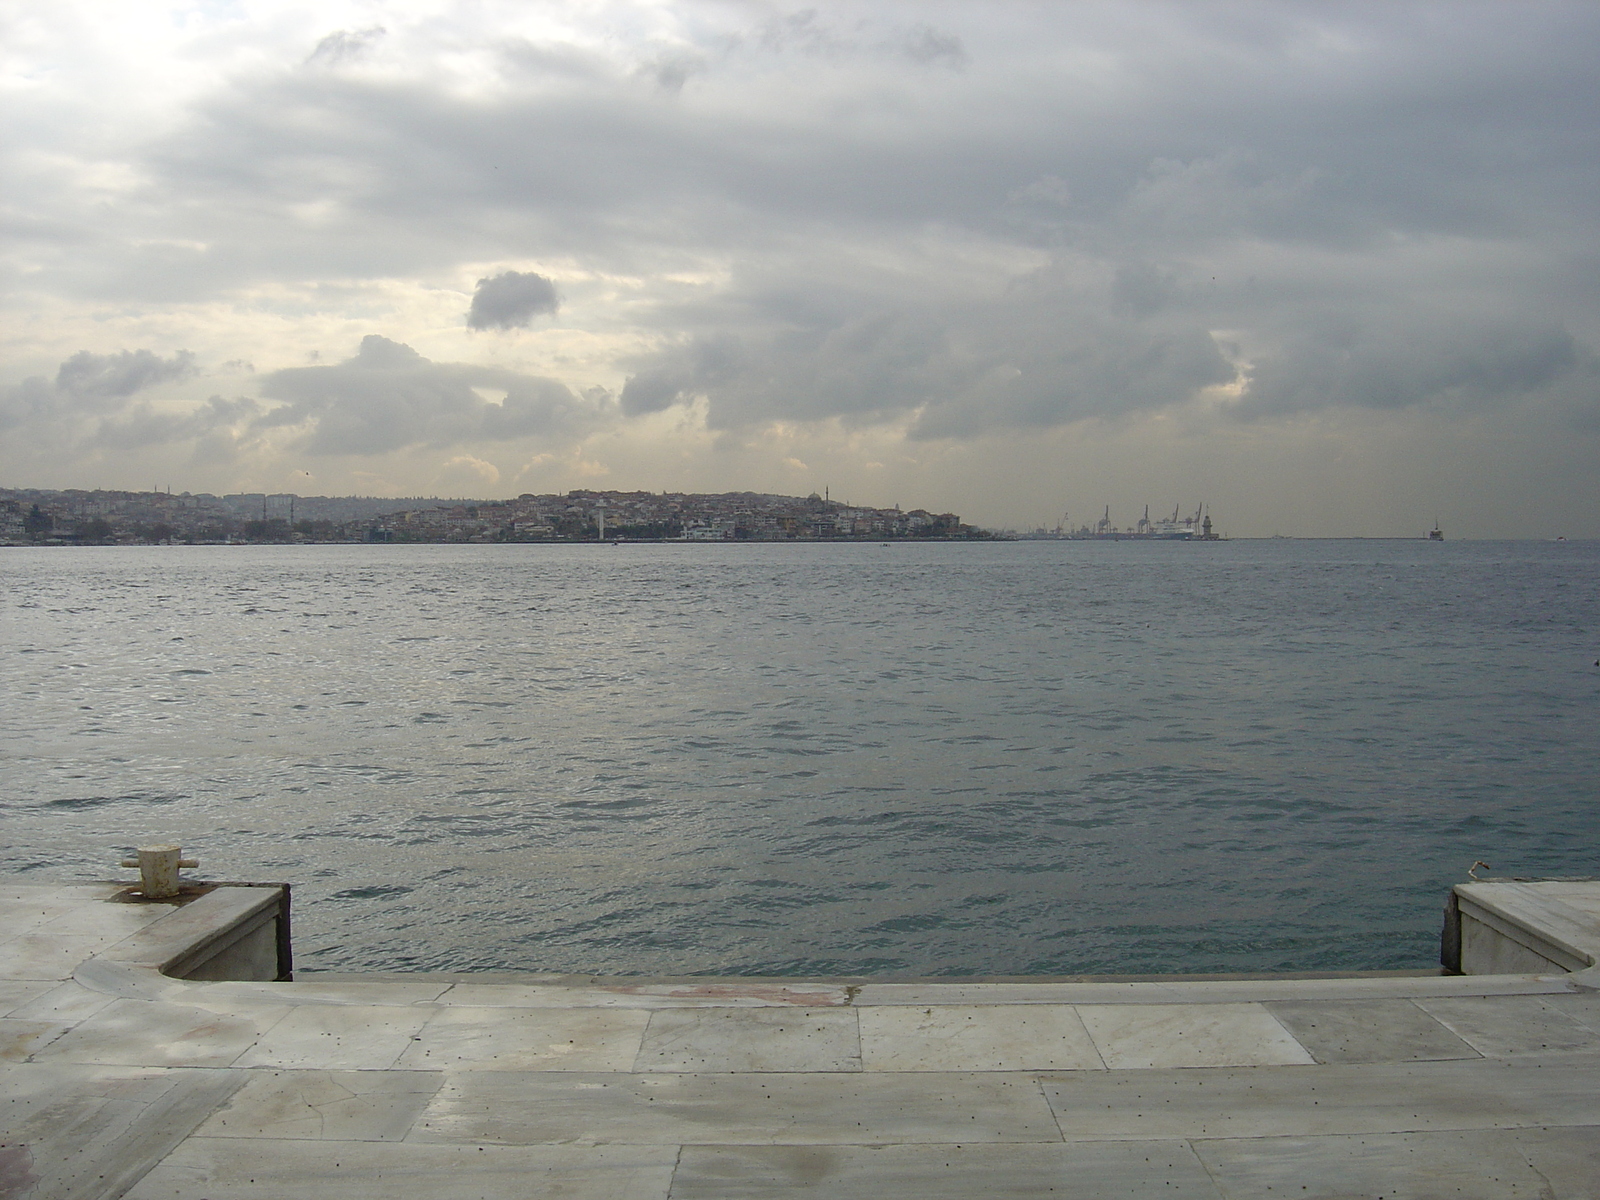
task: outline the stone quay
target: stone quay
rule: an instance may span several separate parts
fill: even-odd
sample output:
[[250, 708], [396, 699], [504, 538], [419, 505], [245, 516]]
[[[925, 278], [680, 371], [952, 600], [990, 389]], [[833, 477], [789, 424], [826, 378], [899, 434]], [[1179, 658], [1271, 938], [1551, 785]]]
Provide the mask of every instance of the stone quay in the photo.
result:
[[170, 899], [147, 899], [123, 883], [0, 888], [0, 1200], [523, 1200], [534, 1197], [658, 1200], [806, 1197], [937, 1200], [974, 1197], [1397, 1198], [1600, 1198], [1600, 882], [1480, 881], [1456, 886], [1447, 906], [1443, 956], [1448, 972], [1292, 977], [888, 981], [725, 978], [638, 979], [532, 975], [292, 975], [287, 886], [187, 883]]

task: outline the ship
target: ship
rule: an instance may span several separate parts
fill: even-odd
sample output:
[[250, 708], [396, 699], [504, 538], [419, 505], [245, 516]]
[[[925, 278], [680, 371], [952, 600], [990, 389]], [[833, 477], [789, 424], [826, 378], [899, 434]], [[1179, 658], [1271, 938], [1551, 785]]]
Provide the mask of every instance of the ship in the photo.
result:
[[1436, 519], [1434, 526], [1427, 534], [1427, 539], [1431, 541], [1445, 541], [1443, 532]]
[[1160, 540], [1189, 540], [1202, 536], [1202, 505], [1193, 516], [1180, 518], [1180, 509], [1176, 505], [1172, 515], [1152, 522], [1149, 517], [1149, 510], [1147, 505], [1144, 516], [1136, 527], [1135, 535]]

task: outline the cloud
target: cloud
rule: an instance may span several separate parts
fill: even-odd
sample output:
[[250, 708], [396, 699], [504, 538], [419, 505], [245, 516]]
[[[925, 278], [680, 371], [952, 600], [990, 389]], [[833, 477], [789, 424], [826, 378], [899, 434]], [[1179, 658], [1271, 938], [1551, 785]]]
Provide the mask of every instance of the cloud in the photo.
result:
[[1534, 323], [1509, 317], [1474, 319], [1460, 315], [1385, 313], [1381, 322], [1362, 323], [1348, 315], [1314, 330], [1299, 330], [1294, 339], [1253, 367], [1242, 399], [1241, 412], [1256, 416], [1337, 407], [1396, 409], [1431, 403], [1475, 409], [1506, 404], [1574, 381], [1591, 388], [1598, 373], [1596, 356], [1559, 325]]
[[[261, 378], [261, 396], [210, 397], [198, 403], [184, 400], [179, 385], [198, 375], [193, 355], [183, 351], [165, 358], [147, 350], [74, 354], [61, 364], [54, 379], [36, 375], [0, 389], [0, 429], [6, 430], [6, 459], [13, 470], [23, 464], [15, 452], [25, 446], [34, 470], [48, 463], [100, 472], [110, 458], [133, 463], [141, 454], [192, 449], [205, 466], [263, 460], [280, 453], [371, 457], [409, 449], [491, 445], [544, 436], [578, 437], [611, 410], [615, 400], [602, 388], [580, 397], [558, 381], [503, 368], [430, 361], [402, 343], [374, 335], [364, 338], [356, 355], [339, 364], [277, 370]], [[467, 452], [445, 461], [454, 478], [470, 467], [485, 487], [496, 480], [491, 463]]]
[[689, 79], [708, 70], [708, 65], [704, 57], [696, 53], [677, 50], [663, 53], [641, 66], [641, 73], [653, 79], [663, 92], [674, 95], [682, 91]]
[[260, 402], [250, 397], [236, 397], [230, 400], [214, 394], [200, 406], [178, 411], [162, 411], [145, 404], [132, 405], [100, 422], [86, 441], [85, 445], [111, 451], [177, 444], [248, 426], [261, 410]]
[[187, 379], [196, 373], [194, 355], [188, 351], [179, 351], [167, 360], [146, 349], [103, 355], [82, 351], [60, 364], [55, 380], [55, 390], [85, 409], [113, 406], [119, 401], [138, 392], [159, 384]]
[[885, 304], [882, 295], [847, 292], [843, 281], [779, 293], [752, 290], [735, 313], [721, 317], [722, 329], [640, 357], [619, 398], [623, 412], [639, 416], [704, 396], [711, 428], [736, 429], [785, 420], [905, 421], [915, 438], [962, 437], [990, 430], [1037, 428], [1185, 403], [1203, 389], [1234, 380], [1237, 368], [1221, 353], [1201, 314], [1145, 302], [1135, 316], [1119, 300], [1135, 277], [1140, 296], [1156, 289], [1160, 273], [1078, 262], [1053, 262], [1015, 281], [1000, 294], [973, 295], [960, 285], [924, 287], [924, 297]]
[[56, 393], [48, 380], [41, 376], [33, 376], [0, 389], [0, 430], [12, 429], [47, 412]]
[[908, 31], [902, 43], [904, 53], [915, 62], [925, 64], [937, 63], [954, 67], [964, 66], [969, 59], [960, 38], [936, 29], [929, 25], [921, 24]]
[[[500, 441], [585, 428], [597, 415], [595, 407], [555, 380], [490, 366], [432, 362], [408, 346], [377, 335], [367, 335], [355, 356], [335, 365], [281, 369], [264, 377], [261, 387], [263, 397], [284, 402], [258, 419], [257, 428], [299, 428], [298, 448], [312, 454], [377, 455], [415, 446], [445, 447], [467, 442]], [[504, 400], [497, 404], [480, 393], [479, 389], [504, 391]]]
[[10, 474], [66, 486], [146, 486], [153, 473], [177, 470], [179, 478], [193, 469], [225, 470], [241, 450], [259, 449], [248, 428], [262, 410], [255, 397], [214, 395], [198, 403], [187, 398], [185, 384], [200, 375], [193, 353], [181, 351], [167, 357], [143, 349], [106, 354], [82, 351], [62, 361], [53, 379], [38, 375], [0, 389], [0, 461]]
[[479, 280], [467, 318], [467, 326], [475, 330], [524, 328], [528, 326], [536, 315], [555, 312], [559, 305], [553, 282], [539, 274], [508, 271], [499, 275]]
[[339, 30], [329, 34], [320, 40], [307, 62], [334, 65], [364, 57], [386, 33], [384, 26], [373, 26], [362, 30]]
[[491, 493], [502, 476], [499, 470], [492, 462], [470, 455], [455, 455], [444, 462], [432, 481], [434, 486], [443, 490], [447, 494], [467, 496], [480, 496]]
[[198, 373], [193, 353], [181, 350], [166, 359], [147, 349], [106, 354], [80, 351], [60, 364], [53, 381], [41, 376], [33, 376], [0, 389], [0, 428], [13, 428], [22, 424], [113, 413], [126, 407], [132, 396], [159, 385], [187, 380]]
[[[67, 0], [43, 9], [18, 57], [31, 101], [7, 130], [8, 291], [17, 363], [57, 362], [76, 346], [135, 345], [166, 329], [208, 362], [260, 362], [263, 411], [226, 417], [265, 445], [360, 455], [387, 480], [412, 469], [370, 458], [416, 451], [415, 488], [457, 451], [490, 460], [483, 440], [629, 436], [707, 421], [712, 432], [887, 430], [874, 462], [995, 438], [1033, 446], [1044, 430], [1121, 424], [1284, 446], [1309, 422], [1342, 423], [1380, 446], [1391, 421], [1426, 418], [1453, 432], [1498, 413], [1565, 455], [1564, 438], [1595, 427], [1600, 301], [1594, 67], [1600, 8], [1590, 5], [1022, 5], [617, 3], [498, 8], [422, 0], [372, 26], [316, 36], [244, 6], [204, 6], [171, 27]], [[0, 422], [36, 441], [126, 424], [127, 437], [179, 436], [170, 399], [188, 379], [180, 356], [88, 354], [0, 391]], [[559, 305], [551, 279], [502, 263], [559, 264], [561, 326], [534, 340], [468, 336], [535, 326]], [[388, 334], [343, 364], [269, 372], [373, 329]], [[470, 361], [515, 352], [529, 356], [520, 371]], [[829, 448], [817, 440], [800, 457], [825, 472]], [[481, 274], [463, 325], [454, 295]]]

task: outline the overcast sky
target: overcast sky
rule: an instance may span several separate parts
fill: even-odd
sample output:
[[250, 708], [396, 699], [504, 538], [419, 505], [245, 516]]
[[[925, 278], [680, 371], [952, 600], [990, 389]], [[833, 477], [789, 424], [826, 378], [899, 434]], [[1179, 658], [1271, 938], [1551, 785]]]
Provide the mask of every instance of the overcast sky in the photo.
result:
[[1600, 4], [1224, 4], [524, 2], [20, 2], [0, 8], [4, 87], [0, 486], [496, 496], [591, 488], [771, 491], [956, 511], [980, 524], [1026, 526], [1208, 506], [1228, 533], [1418, 535], [1438, 520], [1450, 536], [1600, 536]]

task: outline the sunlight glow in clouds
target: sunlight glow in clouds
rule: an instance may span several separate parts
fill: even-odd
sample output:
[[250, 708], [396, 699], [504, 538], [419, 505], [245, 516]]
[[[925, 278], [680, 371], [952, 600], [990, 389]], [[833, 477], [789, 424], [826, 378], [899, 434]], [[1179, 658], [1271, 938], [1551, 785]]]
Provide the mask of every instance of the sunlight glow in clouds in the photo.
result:
[[810, 492], [954, 510], [979, 523], [1054, 523], [1062, 513], [1208, 502], [1232, 533], [1418, 534], [1436, 518], [1458, 535], [1600, 535], [1600, 331], [1595, 46], [1600, 10], [1585, 4], [1394, 5], [557, 3], [65, 3], [13, 5], [0, 34], [6, 112], [0, 480], [10, 486], [267, 489], [416, 493], [476, 486], [484, 496], [585, 486]]

